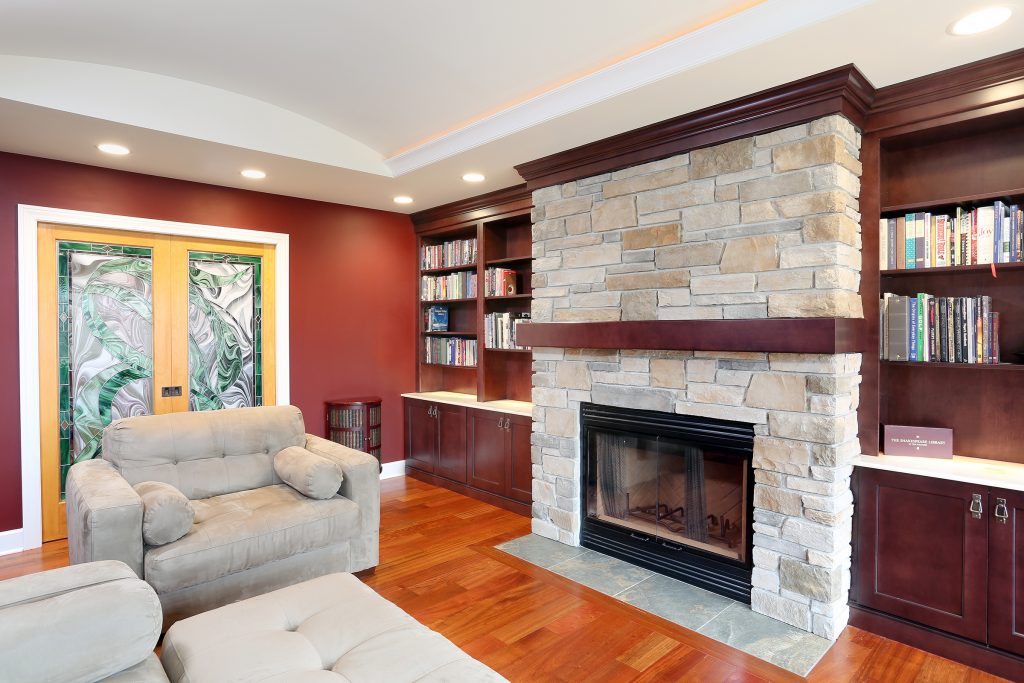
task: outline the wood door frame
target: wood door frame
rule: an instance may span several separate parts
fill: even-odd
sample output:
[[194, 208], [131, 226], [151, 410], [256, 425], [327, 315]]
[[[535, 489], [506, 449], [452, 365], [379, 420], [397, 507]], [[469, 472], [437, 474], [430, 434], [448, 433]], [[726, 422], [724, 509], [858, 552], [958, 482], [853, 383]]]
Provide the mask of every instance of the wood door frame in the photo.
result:
[[39, 304], [37, 231], [39, 224], [56, 224], [132, 232], [141, 232], [197, 239], [272, 245], [275, 249], [275, 335], [276, 403], [284, 404], [290, 401], [289, 342], [289, 234], [282, 233], [124, 216], [20, 204], [18, 208], [18, 269], [19, 359], [22, 495], [22, 528], [3, 533], [1, 553], [40, 547], [42, 543], [41, 474], [40, 459], [40, 420], [38, 308]]

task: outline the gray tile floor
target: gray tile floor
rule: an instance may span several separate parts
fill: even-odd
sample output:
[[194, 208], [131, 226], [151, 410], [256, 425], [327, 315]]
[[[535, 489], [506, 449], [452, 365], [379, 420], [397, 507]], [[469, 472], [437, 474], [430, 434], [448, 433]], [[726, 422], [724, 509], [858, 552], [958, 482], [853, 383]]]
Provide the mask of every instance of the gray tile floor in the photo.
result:
[[830, 641], [762, 615], [752, 612], [749, 606], [588, 549], [573, 547], [532, 534], [497, 545], [498, 549], [694, 631], [805, 677], [830, 647]]

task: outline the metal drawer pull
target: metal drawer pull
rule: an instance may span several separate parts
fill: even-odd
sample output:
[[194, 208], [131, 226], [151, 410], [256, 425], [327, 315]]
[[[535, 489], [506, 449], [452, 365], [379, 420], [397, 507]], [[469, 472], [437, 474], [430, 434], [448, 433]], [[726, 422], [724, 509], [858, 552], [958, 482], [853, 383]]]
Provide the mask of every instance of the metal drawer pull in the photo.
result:
[[981, 519], [983, 512], [982, 498], [981, 494], [973, 494], [969, 509], [974, 519]]
[[637, 533], [631, 532], [630, 537], [637, 540], [646, 542], [651, 540], [649, 536], [645, 536]]
[[994, 515], [999, 523], [1005, 524], [1009, 516], [1005, 498], [997, 498], [994, 513]]

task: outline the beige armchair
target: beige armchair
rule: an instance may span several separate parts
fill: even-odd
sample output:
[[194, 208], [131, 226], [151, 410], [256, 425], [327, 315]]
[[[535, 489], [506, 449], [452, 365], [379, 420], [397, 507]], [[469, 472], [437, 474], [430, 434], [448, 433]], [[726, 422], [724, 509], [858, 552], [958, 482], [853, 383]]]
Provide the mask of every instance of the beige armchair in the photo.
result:
[[[379, 473], [376, 458], [306, 433], [301, 412], [292, 405], [137, 417], [116, 421], [104, 431], [102, 458], [78, 463], [69, 470], [66, 490], [69, 554], [73, 564], [109, 559], [122, 560], [155, 589], [163, 606], [165, 628], [177, 620], [233, 602], [332, 572], [356, 572], [378, 564], [379, 522]], [[143, 540], [143, 500], [132, 486], [148, 480], [168, 483], [190, 499], [195, 521], [183, 537], [163, 545], [149, 547]], [[335, 496], [314, 500], [281, 480], [274, 466], [275, 454], [296, 445], [338, 465], [344, 477]]]

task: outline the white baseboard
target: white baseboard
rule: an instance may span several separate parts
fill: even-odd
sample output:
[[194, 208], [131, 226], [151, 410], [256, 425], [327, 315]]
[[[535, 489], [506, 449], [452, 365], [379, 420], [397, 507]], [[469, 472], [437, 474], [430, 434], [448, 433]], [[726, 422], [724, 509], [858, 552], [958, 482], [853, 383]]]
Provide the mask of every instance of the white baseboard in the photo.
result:
[[4, 555], [19, 552], [24, 549], [23, 538], [23, 529], [15, 529], [7, 531], [0, 532], [0, 555]]
[[405, 475], [406, 467], [405, 460], [383, 463], [380, 478], [385, 479], [392, 478]]

